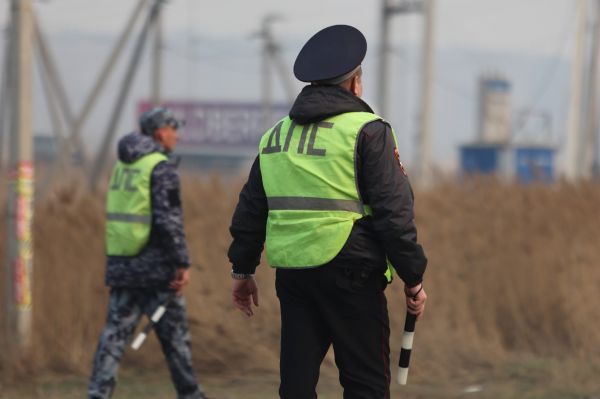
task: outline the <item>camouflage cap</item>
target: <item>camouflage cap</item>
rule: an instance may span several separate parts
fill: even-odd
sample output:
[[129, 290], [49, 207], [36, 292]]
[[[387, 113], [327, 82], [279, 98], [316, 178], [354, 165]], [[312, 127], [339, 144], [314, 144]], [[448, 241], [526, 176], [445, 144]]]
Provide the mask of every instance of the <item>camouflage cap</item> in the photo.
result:
[[177, 119], [171, 110], [163, 107], [155, 107], [141, 114], [139, 121], [141, 132], [146, 135], [152, 136], [157, 129], [164, 126], [170, 126], [177, 129], [185, 125], [185, 121]]

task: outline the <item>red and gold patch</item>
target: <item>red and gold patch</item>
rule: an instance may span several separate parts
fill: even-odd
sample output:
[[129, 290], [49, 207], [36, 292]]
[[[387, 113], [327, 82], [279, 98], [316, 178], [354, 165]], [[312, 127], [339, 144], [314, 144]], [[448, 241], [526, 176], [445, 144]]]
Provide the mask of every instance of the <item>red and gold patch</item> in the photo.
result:
[[394, 148], [394, 155], [396, 158], [400, 168], [404, 176], [408, 176], [404, 167], [401, 161], [400, 160], [399, 152], [397, 148]]

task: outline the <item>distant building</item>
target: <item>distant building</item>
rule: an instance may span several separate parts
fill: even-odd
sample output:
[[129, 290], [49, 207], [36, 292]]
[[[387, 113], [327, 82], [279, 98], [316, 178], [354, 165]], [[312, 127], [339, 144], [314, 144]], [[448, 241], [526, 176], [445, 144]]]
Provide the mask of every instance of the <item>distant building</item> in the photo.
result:
[[510, 139], [511, 125], [511, 105], [510, 96], [511, 86], [508, 80], [498, 75], [486, 75], [479, 78], [479, 107], [477, 127], [478, 137], [478, 142], [493, 143], [508, 143]]
[[475, 175], [493, 175], [527, 184], [535, 182], [552, 183], [555, 179], [555, 148], [551, 146], [537, 145], [513, 145], [477, 143], [460, 146], [461, 168], [464, 177]]
[[463, 177], [474, 175], [495, 175], [510, 180], [515, 180], [523, 183], [540, 182], [549, 183], [555, 180], [555, 147], [546, 141], [516, 143], [512, 135], [512, 113], [510, 99], [511, 84], [504, 78], [497, 75], [487, 75], [479, 78], [479, 104], [477, 141], [460, 146], [460, 166]]

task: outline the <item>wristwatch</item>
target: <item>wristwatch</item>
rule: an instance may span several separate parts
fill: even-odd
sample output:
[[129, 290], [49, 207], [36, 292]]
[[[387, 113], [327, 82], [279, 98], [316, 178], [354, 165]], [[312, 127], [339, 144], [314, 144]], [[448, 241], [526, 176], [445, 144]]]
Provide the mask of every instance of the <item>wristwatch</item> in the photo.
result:
[[237, 273], [232, 270], [231, 273], [231, 277], [236, 280], [245, 280], [250, 278], [254, 275], [253, 274], [247, 273]]

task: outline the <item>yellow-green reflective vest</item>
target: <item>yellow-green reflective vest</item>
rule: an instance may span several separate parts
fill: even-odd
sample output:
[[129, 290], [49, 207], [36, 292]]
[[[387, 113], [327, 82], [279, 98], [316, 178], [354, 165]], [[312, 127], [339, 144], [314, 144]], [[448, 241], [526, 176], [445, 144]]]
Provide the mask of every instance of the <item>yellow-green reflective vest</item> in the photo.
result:
[[271, 266], [286, 268], [304, 268], [320, 266], [332, 260], [340, 251], [350, 235], [354, 222], [369, 212], [369, 208], [361, 201], [356, 178], [356, 146], [359, 133], [366, 124], [382, 118], [371, 113], [363, 112], [351, 112], [335, 116], [313, 124], [298, 125], [287, 116], [263, 135], [259, 145], [260, 169], [269, 207], [266, 234], [266, 249], [268, 262]]
[[151, 191], [150, 187], [152, 171], [157, 164], [168, 159], [164, 154], [156, 152], [147, 155], [130, 164], [118, 161], [113, 169], [108, 189], [106, 211], [106, 251], [108, 256], [134, 256], [140, 253], [148, 241], [150, 235], [152, 218], [151, 213]]

